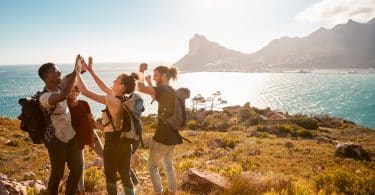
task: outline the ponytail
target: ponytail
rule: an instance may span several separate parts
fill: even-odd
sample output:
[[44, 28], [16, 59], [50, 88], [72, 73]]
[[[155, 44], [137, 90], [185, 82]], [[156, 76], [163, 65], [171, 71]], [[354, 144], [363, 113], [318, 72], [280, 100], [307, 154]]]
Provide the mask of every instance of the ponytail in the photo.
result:
[[136, 84], [135, 81], [139, 79], [139, 77], [137, 73], [134, 72], [129, 75], [124, 73], [120, 76], [122, 76], [121, 82], [126, 88], [125, 92], [126, 94], [130, 94], [134, 92]]
[[178, 68], [174, 66], [169, 67], [165, 66], [159, 66], [154, 69], [155, 70], [159, 71], [159, 72], [161, 75], [166, 74], [168, 80], [173, 79], [174, 81], [177, 80], [178, 70]]

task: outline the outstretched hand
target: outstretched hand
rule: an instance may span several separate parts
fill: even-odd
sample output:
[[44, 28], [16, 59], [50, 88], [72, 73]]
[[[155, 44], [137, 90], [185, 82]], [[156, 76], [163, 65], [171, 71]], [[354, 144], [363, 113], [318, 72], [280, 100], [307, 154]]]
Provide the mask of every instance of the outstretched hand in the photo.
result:
[[147, 63], [141, 63], [139, 68], [139, 72], [145, 73], [144, 72], [146, 69], [147, 71], [148, 65]]
[[151, 75], [147, 75], [145, 78], [145, 79], [147, 83], [151, 83]]
[[79, 53], [76, 57], [75, 66], [74, 70], [76, 74], [79, 74], [81, 70], [82, 66], [82, 63], [80, 54]]
[[93, 70], [93, 58], [90, 56], [89, 55], [88, 61], [88, 65], [86, 67], [89, 72], [92, 72]]

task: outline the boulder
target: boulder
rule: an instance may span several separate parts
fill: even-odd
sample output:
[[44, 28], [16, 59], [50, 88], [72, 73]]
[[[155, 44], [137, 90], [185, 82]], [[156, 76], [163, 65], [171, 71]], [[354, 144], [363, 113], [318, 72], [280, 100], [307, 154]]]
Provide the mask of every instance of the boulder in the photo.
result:
[[183, 181], [183, 189], [186, 190], [194, 192], [203, 193], [210, 193], [210, 192], [218, 190], [218, 191], [222, 191], [231, 187], [231, 183], [224, 177], [216, 173], [198, 170], [196, 169], [191, 168], [184, 172], [182, 177]]
[[2, 180], [4, 181], [0, 181], [0, 194], [3, 195], [26, 195], [27, 193], [27, 191], [26, 186], [24, 186], [21, 184], [15, 181], [7, 180]]
[[195, 136], [196, 136], [200, 133], [196, 132], [198, 131], [188, 130], [186, 134], [187, 135], [192, 137]]
[[291, 142], [286, 142], [284, 146], [289, 149], [293, 148], [294, 146], [295, 145]]
[[23, 181], [30, 180], [34, 180], [36, 178], [36, 174], [32, 172], [27, 172], [29, 173], [25, 173], [23, 179]]
[[20, 182], [20, 184], [26, 187], [34, 189], [34, 191], [39, 193], [40, 192], [46, 191], [47, 189], [46, 185], [40, 180], [28, 180], [30, 181], [26, 181]]
[[370, 161], [371, 160], [369, 154], [363, 149], [361, 145], [354, 143], [338, 143], [336, 146], [336, 155], [344, 157], [354, 158], [354, 159]]
[[8, 180], [8, 179], [7, 175], [0, 173], [0, 181], [7, 180]]
[[338, 144], [338, 141], [336, 140], [325, 137], [318, 137], [317, 139], [317, 143], [321, 143], [334, 144]]

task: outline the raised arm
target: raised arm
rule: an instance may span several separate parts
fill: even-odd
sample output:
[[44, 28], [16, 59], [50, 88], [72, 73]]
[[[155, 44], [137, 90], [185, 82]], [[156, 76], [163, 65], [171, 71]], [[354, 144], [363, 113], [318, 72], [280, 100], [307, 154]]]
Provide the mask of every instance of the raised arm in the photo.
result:
[[[112, 95], [113, 93], [112, 89], [105, 84], [99, 77], [95, 72], [93, 68], [93, 58], [90, 56], [88, 60], [88, 62], [87, 69], [89, 73], [90, 73], [98, 87], [104, 92], [109, 95]], [[86, 63], [84, 61], [82, 62]], [[83, 64], [85, 65], [87, 64]]]
[[82, 79], [81, 75], [79, 73], [77, 76], [77, 83], [80, 90], [83, 95], [97, 102], [105, 105], [106, 103], [106, 101], [105, 96], [101, 95], [87, 89], [86, 85]]
[[69, 74], [65, 76], [66, 81], [61, 85], [61, 89], [60, 93], [51, 95], [48, 100], [49, 105], [55, 105], [60, 102], [66, 99], [72, 88], [76, 78], [77, 73], [79, 74], [81, 64], [80, 61], [80, 55], [77, 55], [75, 64], [75, 68], [72, 73]]
[[146, 85], [142, 82], [138, 82], [137, 87], [138, 91], [142, 92], [143, 93], [150, 95], [154, 100], [156, 95], [154, 88], [151, 86], [144, 86]]

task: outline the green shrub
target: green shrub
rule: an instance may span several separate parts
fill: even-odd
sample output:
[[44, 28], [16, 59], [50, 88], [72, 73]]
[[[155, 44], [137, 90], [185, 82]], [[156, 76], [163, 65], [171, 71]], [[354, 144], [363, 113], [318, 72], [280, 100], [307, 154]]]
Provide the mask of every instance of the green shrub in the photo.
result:
[[225, 137], [222, 139], [223, 143], [223, 148], [230, 148], [232, 149], [236, 147], [239, 142], [240, 144], [240, 141], [239, 140], [227, 137]]
[[309, 130], [315, 130], [319, 128], [319, 124], [318, 124], [317, 120], [307, 117], [304, 117], [300, 116], [302, 117], [295, 117], [290, 119], [291, 122], [299, 126]]
[[280, 133], [290, 133], [297, 130], [297, 128], [295, 126], [291, 125], [280, 125], [278, 126], [277, 127], [277, 128]]
[[96, 167], [92, 167], [84, 171], [85, 177], [84, 179], [85, 183], [85, 190], [88, 192], [95, 192], [102, 191], [104, 188], [104, 176], [102, 170]]
[[348, 194], [375, 194], [375, 174], [372, 172], [367, 170], [353, 171], [343, 168], [337, 168], [333, 169], [330, 169], [323, 172], [313, 178], [317, 189], [322, 190], [328, 194], [334, 193], [336, 192]]
[[239, 118], [240, 122], [243, 122], [248, 120], [251, 116], [251, 112], [250, 108], [241, 108], [239, 111]]
[[269, 136], [270, 138], [269, 133], [265, 132], [261, 132], [263, 133], [260, 133], [259, 137], [262, 138], [269, 138]]
[[188, 124], [186, 125], [189, 129], [194, 130], [201, 128], [200, 127], [199, 122], [195, 120], [190, 120], [186, 123]]
[[185, 160], [181, 160], [180, 164], [179, 162], [177, 166], [177, 171], [181, 173], [189, 169], [189, 168], [193, 168], [194, 166], [194, 160], [190, 159], [183, 159]]
[[256, 131], [264, 131], [267, 129], [263, 126], [265, 125], [257, 125], [256, 129], [258, 130]]
[[230, 126], [229, 131], [239, 131], [240, 129], [241, 128], [237, 125], [231, 127]]
[[[267, 192], [274, 192], [270, 194], [285, 194], [281, 192], [291, 192], [291, 180], [283, 175], [280, 175], [269, 173], [265, 175], [261, 175], [257, 173], [249, 173], [248, 175], [244, 174], [245, 175], [241, 174], [231, 179], [233, 185], [229, 189], [225, 190], [223, 194], [227, 195], [238, 194], [264, 194]], [[290, 193], [284, 193], [287, 194], [292, 194]]]
[[307, 130], [303, 129], [298, 131], [298, 136], [304, 138], [311, 138], [317, 135], [316, 134], [316, 133], [310, 130]]
[[248, 126], [254, 126], [260, 124], [261, 120], [260, 117], [256, 116], [252, 117], [251, 117], [246, 121], [245, 125]]
[[8, 140], [6, 143], [7, 146], [16, 147], [18, 147], [19, 146], [21, 142], [18, 140]]
[[242, 166], [236, 163], [232, 163], [234, 164], [231, 164], [227, 166], [225, 166], [225, 168], [221, 170], [220, 170], [219, 174], [220, 174], [226, 177], [232, 178], [237, 177], [241, 174], [242, 170]]

